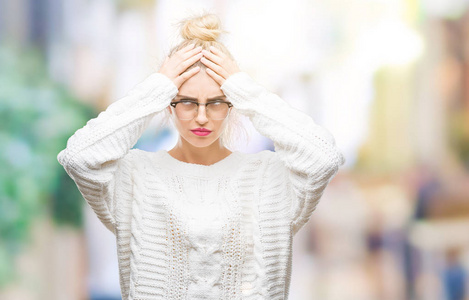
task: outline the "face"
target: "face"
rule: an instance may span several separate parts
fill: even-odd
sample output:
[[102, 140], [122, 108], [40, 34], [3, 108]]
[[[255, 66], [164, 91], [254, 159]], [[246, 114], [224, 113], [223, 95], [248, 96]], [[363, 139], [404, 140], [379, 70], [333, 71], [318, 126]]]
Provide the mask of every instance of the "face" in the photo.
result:
[[[168, 108], [171, 114], [171, 117], [180, 135], [180, 143], [189, 143], [196, 147], [206, 147], [211, 145], [216, 142], [221, 146], [219, 137], [220, 137], [229, 119], [229, 114], [224, 120], [213, 120], [207, 117], [204, 105], [200, 105], [196, 116], [191, 120], [181, 120], [177, 118], [175, 108], [169, 106]], [[171, 101], [173, 102], [189, 98], [197, 98], [196, 102], [205, 103], [211, 99], [220, 99], [223, 101], [228, 101], [225, 96], [218, 83], [216, 82], [206, 73], [204, 69], [201, 69], [198, 73], [187, 80], [180, 86], [178, 95]], [[202, 136], [197, 135], [191, 131], [197, 128], [205, 128], [212, 131], [209, 135]]]

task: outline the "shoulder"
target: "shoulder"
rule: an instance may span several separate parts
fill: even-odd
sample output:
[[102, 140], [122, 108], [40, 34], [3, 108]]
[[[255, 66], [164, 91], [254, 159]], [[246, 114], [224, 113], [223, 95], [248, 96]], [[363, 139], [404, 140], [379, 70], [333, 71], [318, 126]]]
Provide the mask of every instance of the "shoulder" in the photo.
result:
[[279, 158], [278, 153], [270, 150], [263, 150], [256, 153], [242, 153], [242, 157], [243, 165], [250, 167], [255, 167], [257, 171], [264, 174], [282, 169], [278, 167], [283, 166], [282, 162]]
[[286, 174], [288, 174], [288, 170], [285, 163], [282, 159], [278, 152], [273, 151], [269, 150], [264, 150], [256, 154], [257, 159], [261, 161], [260, 171], [262, 172], [262, 176], [265, 182], [269, 182], [273, 180], [276, 181], [285, 177]]
[[122, 171], [128, 173], [129, 177], [131, 175], [135, 179], [140, 178], [144, 178], [150, 174], [158, 174], [162, 166], [164, 161], [164, 157], [162, 153], [163, 150], [152, 152], [154, 151], [147, 151], [135, 148], [132, 148], [121, 160], [120, 164]]
[[269, 150], [264, 150], [257, 153], [256, 154], [258, 158], [259, 159], [265, 163], [267, 164], [271, 162], [271, 161], [276, 159], [277, 155], [277, 153], [273, 151]]
[[279, 163], [282, 163], [277, 152], [269, 150], [264, 150], [255, 154], [257, 159], [261, 160], [266, 166]]
[[263, 163], [267, 163], [275, 156], [275, 152], [274, 152], [270, 150], [264, 150], [254, 153], [250, 153], [238, 152], [241, 160], [247, 163], [258, 163], [256, 164]]
[[123, 158], [121, 162], [122, 165], [126, 165], [133, 169], [140, 167], [142, 167], [154, 156], [154, 152], [150, 152], [135, 148], [129, 151]]
[[130, 149], [130, 150], [124, 157], [125, 160], [130, 161], [136, 161], [141, 159], [145, 157], [149, 152], [141, 150], [142, 149], [133, 148], [135, 149]]

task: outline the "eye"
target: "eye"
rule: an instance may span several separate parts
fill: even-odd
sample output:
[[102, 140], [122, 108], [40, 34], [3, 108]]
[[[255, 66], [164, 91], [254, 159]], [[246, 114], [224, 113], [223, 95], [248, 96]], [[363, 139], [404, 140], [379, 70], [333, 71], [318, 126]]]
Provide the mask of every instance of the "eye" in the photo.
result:
[[182, 104], [187, 105], [194, 104], [195, 102], [195, 101], [188, 99], [181, 99], [180, 101]]
[[222, 100], [212, 100], [214, 101], [210, 101], [209, 104], [215, 104], [220, 105], [218, 104], [222, 104], [225, 102]]

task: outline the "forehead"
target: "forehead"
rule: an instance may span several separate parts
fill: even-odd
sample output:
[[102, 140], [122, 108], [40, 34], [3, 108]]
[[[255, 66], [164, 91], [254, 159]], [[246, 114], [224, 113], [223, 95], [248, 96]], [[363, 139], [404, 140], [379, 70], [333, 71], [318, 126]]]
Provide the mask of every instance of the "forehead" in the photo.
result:
[[205, 73], [205, 70], [200, 70], [197, 74], [188, 79], [181, 85], [179, 89], [178, 96], [183, 95], [192, 97], [200, 99], [206, 98], [210, 98], [218, 96], [224, 95], [223, 91], [220, 89], [220, 85], [213, 79], [209, 75]]

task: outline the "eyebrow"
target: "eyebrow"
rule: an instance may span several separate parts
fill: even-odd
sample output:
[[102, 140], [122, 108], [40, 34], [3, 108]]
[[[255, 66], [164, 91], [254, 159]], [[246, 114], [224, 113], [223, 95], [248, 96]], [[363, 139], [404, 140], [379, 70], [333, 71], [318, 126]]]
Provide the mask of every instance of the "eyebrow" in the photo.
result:
[[[196, 98], [183, 95], [178, 95], [175, 97], [182, 98], [183, 98], [191, 100], [199, 100]], [[211, 98], [206, 99], [208, 100], [213, 100], [221, 98], [226, 98], [226, 96], [224, 95], [220, 95], [218, 96], [213, 97]]]

